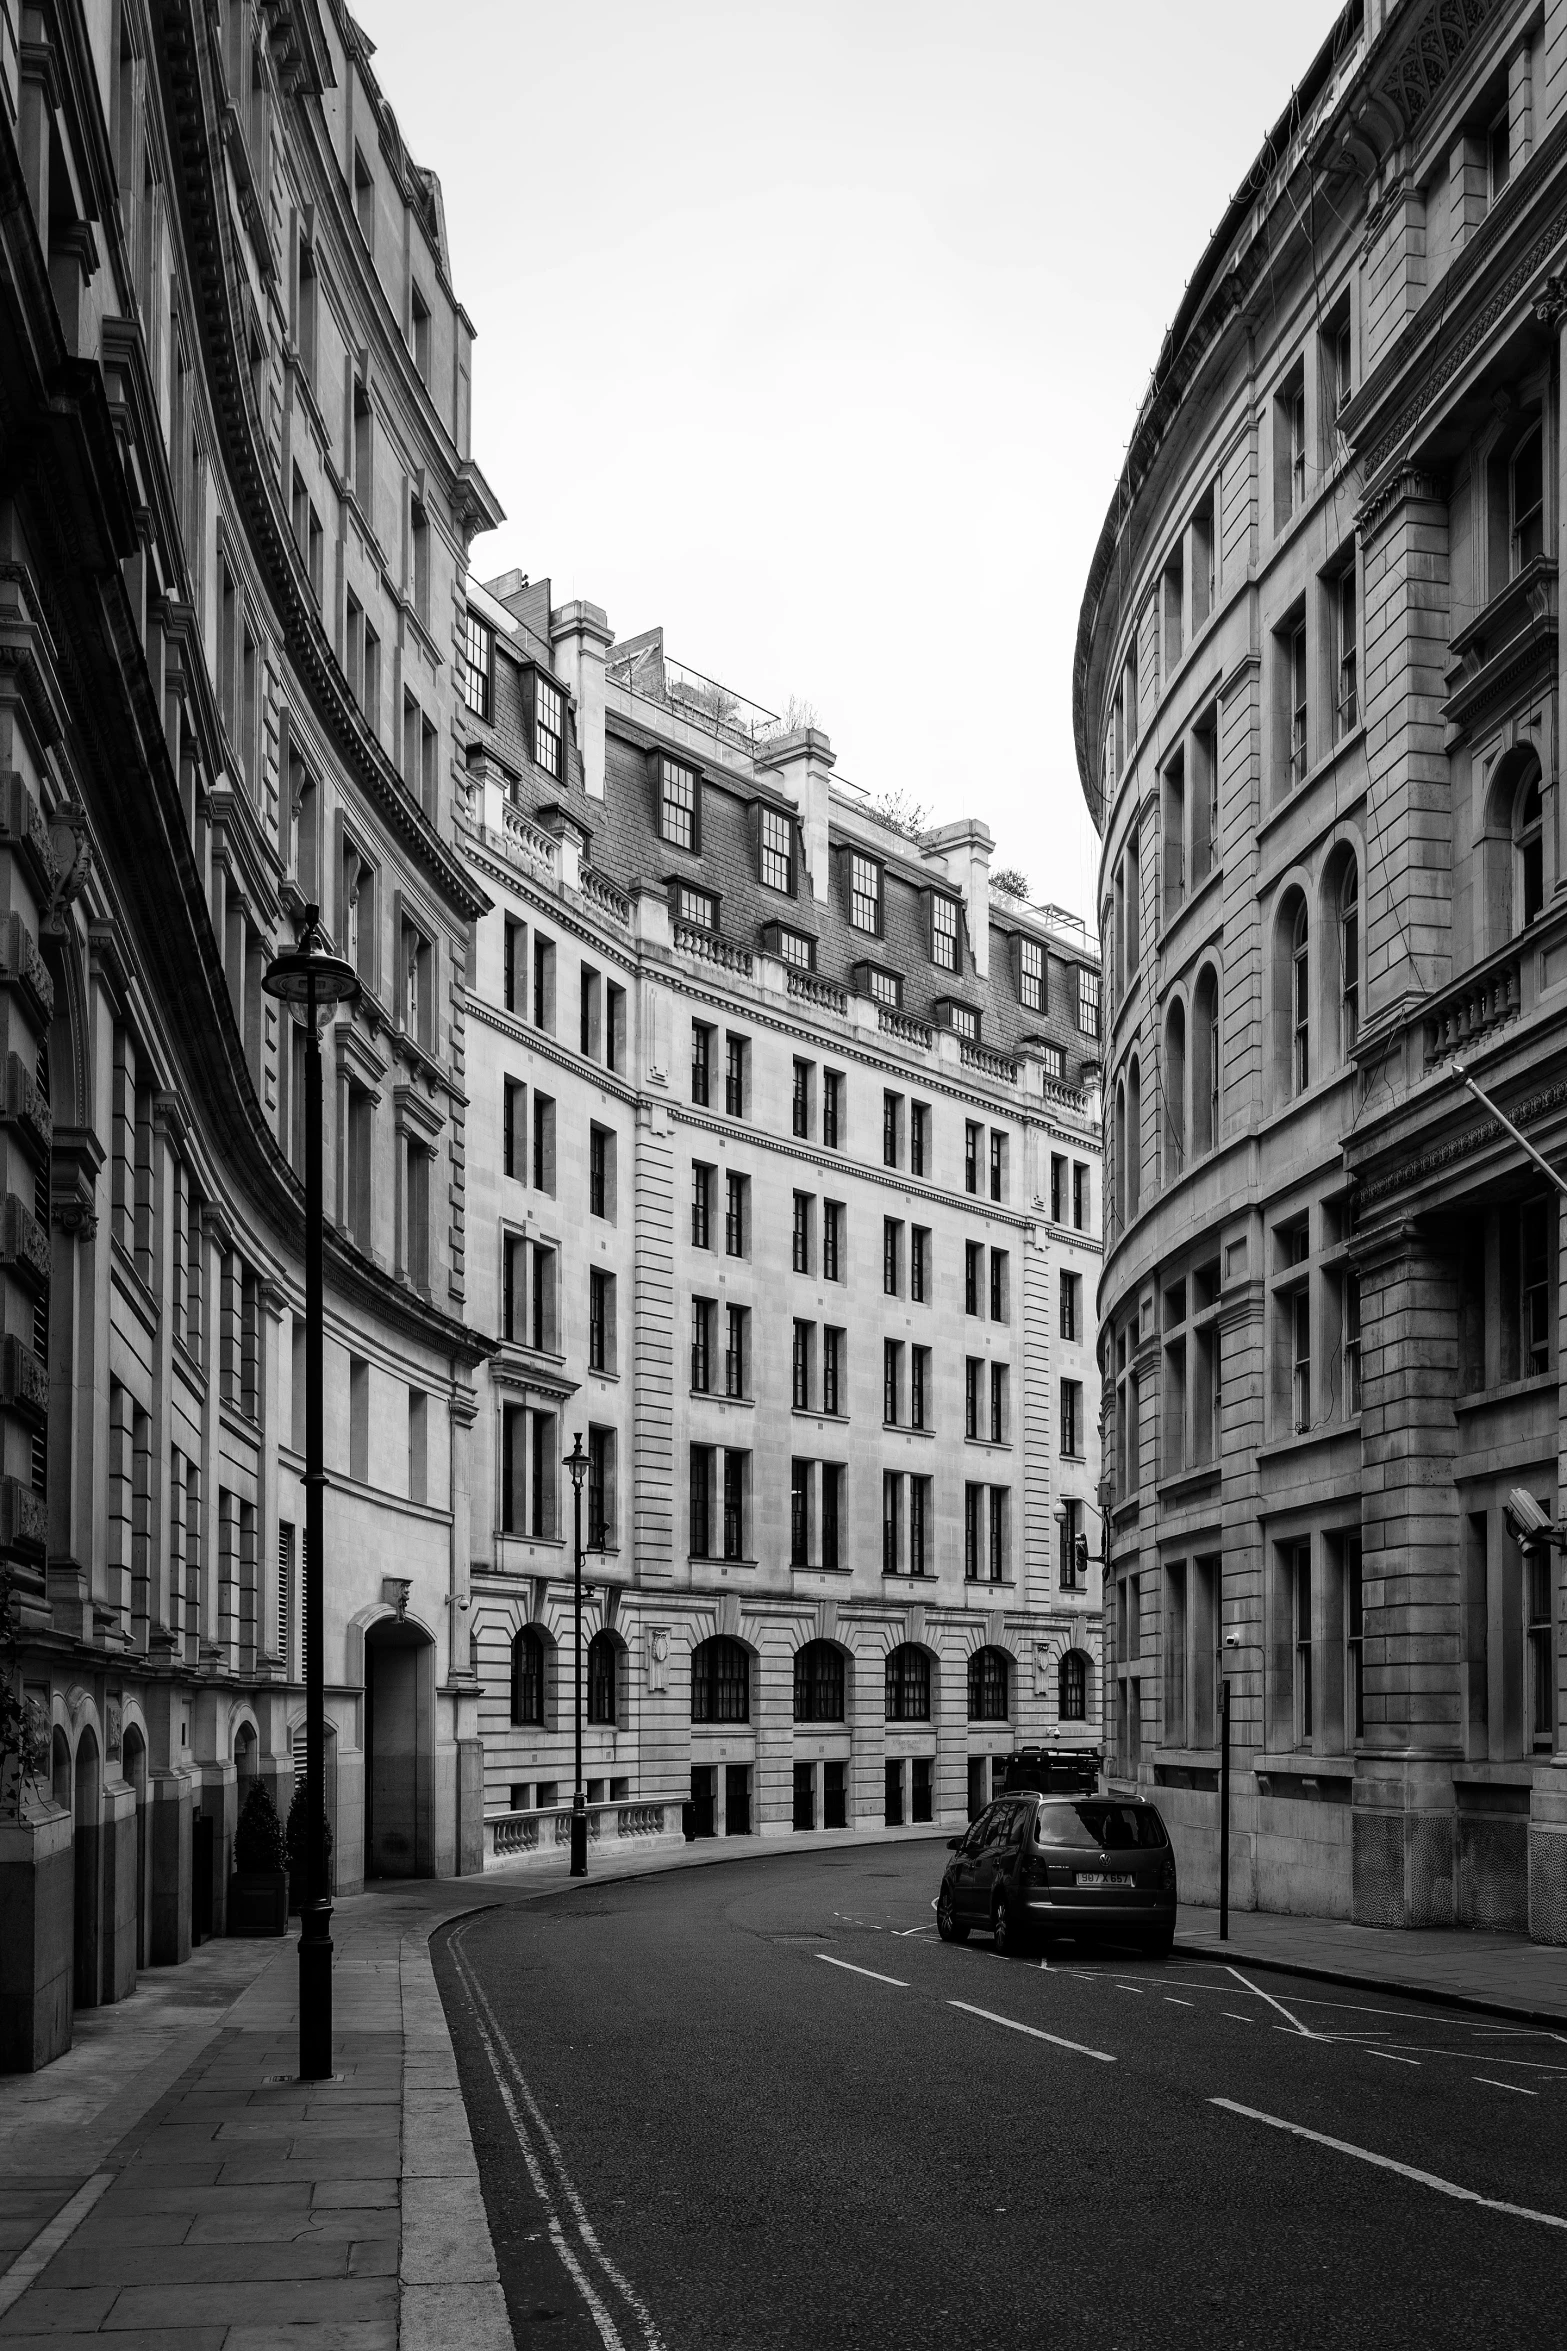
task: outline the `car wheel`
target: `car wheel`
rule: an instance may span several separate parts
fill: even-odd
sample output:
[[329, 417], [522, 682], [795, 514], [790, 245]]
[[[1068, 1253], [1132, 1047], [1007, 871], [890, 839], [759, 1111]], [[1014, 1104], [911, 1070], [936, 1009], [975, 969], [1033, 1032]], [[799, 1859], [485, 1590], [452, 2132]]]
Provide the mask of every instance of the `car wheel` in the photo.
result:
[[1000, 1956], [1014, 1956], [1022, 1946], [1023, 1934], [1021, 1926], [1014, 1921], [1007, 1897], [1003, 1894], [997, 1897], [993, 1918], [994, 1948]]
[[956, 1917], [949, 1889], [943, 1885], [938, 1897], [936, 1913], [937, 1928], [940, 1939], [946, 1942], [962, 1942], [966, 1940], [969, 1930]]
[[1144, 1948], [1149, 1957], [1160, 1960], [1167, 1959], [1172, 1953], [1174, 1936], [1172, 1927], [1152, 1930], [1145, 1939]]

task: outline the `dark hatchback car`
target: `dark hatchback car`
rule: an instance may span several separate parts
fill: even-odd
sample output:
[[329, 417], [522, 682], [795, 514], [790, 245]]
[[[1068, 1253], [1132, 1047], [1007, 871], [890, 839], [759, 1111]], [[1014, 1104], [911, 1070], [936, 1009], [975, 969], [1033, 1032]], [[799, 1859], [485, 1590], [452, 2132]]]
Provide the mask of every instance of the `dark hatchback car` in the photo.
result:
[[1171, 1950], [1177, 1905], [1176, 1860], [1159, 1811], [1146, 1800], [1017, 1792], [1003, 1795], [975, 1820], [962, 1838], [953, 1839], [937, 1902], [937, 1928], [944, 1941], [963, 1941], [974, 1927], [991, 1930], [998, 1952], [1064, 1937], [1134, 1941], [1159, 1958]]

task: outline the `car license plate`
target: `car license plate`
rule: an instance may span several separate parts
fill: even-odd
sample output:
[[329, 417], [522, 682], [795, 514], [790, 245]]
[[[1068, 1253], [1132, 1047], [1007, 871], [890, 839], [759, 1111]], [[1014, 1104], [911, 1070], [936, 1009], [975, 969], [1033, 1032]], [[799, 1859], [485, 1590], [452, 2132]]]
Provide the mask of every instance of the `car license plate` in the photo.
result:
[[1099, 1872], [1077, 1872], [1075, 1882], [1079, 1887], [1130, 1887], [1133, 1882], [1131, 1875]]

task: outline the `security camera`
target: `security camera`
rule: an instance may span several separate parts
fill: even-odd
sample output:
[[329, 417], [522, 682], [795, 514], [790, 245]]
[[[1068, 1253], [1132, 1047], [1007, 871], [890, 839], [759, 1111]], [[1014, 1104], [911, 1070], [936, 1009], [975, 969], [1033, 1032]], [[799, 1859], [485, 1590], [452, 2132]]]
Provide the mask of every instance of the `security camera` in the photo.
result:
[[1234, 1631], [1224, 1634], [1224, 1648], [1229, 1649], [1238, 1649], [1242, 1645], [1240, 1635]]
[[1535, 1498], [1522, 1488], [1515, 1488], [1508, 1493], [1504, 1505], [1504, 1515], [1509, 1531], [1522, 1548], [1540, 1548], [1552, 1541], [1557, 1533], [1547, 1514]]

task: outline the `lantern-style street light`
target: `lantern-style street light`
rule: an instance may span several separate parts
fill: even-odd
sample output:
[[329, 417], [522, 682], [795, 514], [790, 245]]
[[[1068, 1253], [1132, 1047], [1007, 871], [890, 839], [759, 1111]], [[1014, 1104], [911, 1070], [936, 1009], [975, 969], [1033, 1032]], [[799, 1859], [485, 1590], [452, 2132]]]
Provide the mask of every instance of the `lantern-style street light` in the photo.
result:
[[587, 1824], [583, 1775], [582, 1597], [583, 1544], [582, 1539], [582, 1491], [590, 1460], [583, 1450], [580, 1429], [574, 1435], [573, 1448], [563, 1464], [571, 1474], [574, 1492], [574, 1692], [575, 1778], [570, 1834], [570, 1874], [575, 1877], [587, 1875]]
[[262, 980], [264, 990], [285, 1005], [306, 1031], [305, 1123], [306, 1517], [304, 1569], [304, 1655], [306, 1698], [306, 1863], [299, 1946], [299, 2073], [302, 2080], [328, 2079], [332, 2071], [332, 1907], [328, 1891], [324, 1795], [324, 1687], [323, 1620], [324, 1555], [322, 1086], [320, 1024], [359, 992], [358, 974], [344, 959], [316, 951], [319, 909], [307, 905], [300, 946], [273, 959]]

